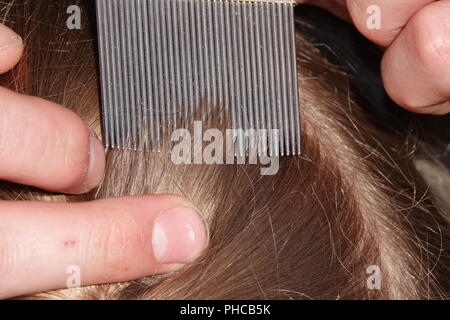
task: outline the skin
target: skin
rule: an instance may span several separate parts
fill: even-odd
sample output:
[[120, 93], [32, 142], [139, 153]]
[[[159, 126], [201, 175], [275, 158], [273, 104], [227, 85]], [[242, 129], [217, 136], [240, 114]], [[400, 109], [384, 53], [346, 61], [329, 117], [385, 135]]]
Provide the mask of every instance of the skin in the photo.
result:
[[[385, 89], [392, 99], [402, 107], [413, 112], [440, 115], [450, 113], [450, 19], [450, 0], [444, 0], [437, 1], [431, 0], [302, 0], [298, 2], [313, 4], [322, 7], [339, 16], [352, 21], [358, 30], [370, 40], [386, 49], [381, 66], [381, 70]], [[381, 29], [370, 30], [367, 26], [367, 20], [369, 16], [366, 9], [373, 4], [379, 5], [381, 12]]]
[[[146, 196], [114, 198], [82, 203], [58, 203], [27, 201], [0, 201], [0, 299], [69, 287], [75, 283], [67, 281], [79, 270], [79, 279], [82, 286], [94, 284], [128, 281], [156, 274], [171, 272], [198, 256], [208, 243], [208, 234], [206, 225], [194, 206], [185, 199], [172, 195]], [[105, 167], [105, 151], [101, 143], [78, 116], [69, 110], [46, 100], [23, 95], [0, 87], [0, 179], [33, 186], [51, 191], [79, 194], [90, 190], [100, 183]], [[15, 66], [23, 53], [23, 44], [19, 36], [0, 23], [0, 73], [6, 72]]]

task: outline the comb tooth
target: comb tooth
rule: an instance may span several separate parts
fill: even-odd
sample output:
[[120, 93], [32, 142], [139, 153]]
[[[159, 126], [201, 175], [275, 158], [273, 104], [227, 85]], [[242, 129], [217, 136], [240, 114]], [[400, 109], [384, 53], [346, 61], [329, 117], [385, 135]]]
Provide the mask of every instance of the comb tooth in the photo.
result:
[[251, 70], [251, 64], [250, 60], [252, 59], [249, 47], [249, 25], [248, 20], [250, 19], [248, 13], [248, 3], [243, 3], [240, 5], [241, 11], [241, 31], [244, 37], [240, 37], [241, 41], [243, 41], [240, 52], [241, 56], [241, 76], [243, 81], [242, 86], [244, 94], [244, 108], [245, 126], [245, 130], [252, 129], [256, 128], [254, 123], [252, 105], [253, 104], [252, 99], [251, 89], [252, 85]]
[[292, 155], [301, 154], [300, 119], [299, 111], [298, 88], [297, 72], [296, 53], [295, 33], [294, 16], [294, 7], [291, 5], [286, 5], [285, 8], [285, 28], [284, 32], [286, 40], [286, 58], [288, 66], [287, 67], [287, 81], [289, 81], [287, 85], [288, 89], [288, 101], [290, 112], [289, 111], [290, 126], [289, 124], [290, 130]]
[[224, 103], [224, 90], [225, 86], [224, 84], [223, 67], [224, 63], [223, 54], [220, 49], [220, 44], [223, 43], [223, 21], [222, 2], [214, 0], [214, 11], [213, 9], [214, 17], [214, 36], [213, 34], [215, 55], [217, 60], [217, 65], [216, 69], [217, 77], [215, 87], [217, 87], [217, 97], [214, 97], [217, 104], [218, 104], [220, 112], [225, 112]]
[[289, 55], [291, 75], [291, 102], [293, 113], [292, 111], [291, 121], [293, 122], [293, 126], [294, 134], [292, 134], [293, 140], [295, 136], [295, 140], [292, 145], [296, 147], [296, 154], [301, 155], [301, 138], [300, 134], [301, 130], [300, 121], [298, 86], [297, 69], [296, 42], [295, 34], [294, 15], [294, 9], [292, 5], [288, 9], [288, 19], [286, 19], [286, 22], [288, 29], [287, 31], [289, 35]]
[[126, 38], [125, 11], [125, 7], [124, 0], [119, 0], [119, 25], [120, 29], [119, 31], [120, 49], [119, 53], [121, 58], [121, 62], [122, 70], [119, 80], [121, 84], [122, 92], [120, 101], [120, 105], [122, 109], [122, 119], [121, 138], [122, 148], [127, 148], [128, 138], [128, 133], [130, 132], [131, 122], [129, 111], [130, 104], [129, 101], [129, 81], [128, 68], [127, 53]]
[[221, 63], [222, 69], [221, 73], [223, 77], [222, 78], [222, 82], [218, 85], [223, 88], [223, 96], [221, 108], [222, 107], [225, 114], [225, 120], [229, 115], [230, 102], [229, 89], [229, 85], [227, 65], [227, 54], [226, 37], [227, 29], [225, 28], [224, 9], [224, 4], [222, 1], [218, 1], [217, 4], [218, 8], [217, 12], [219, 17], [219, 29], [218, 34], [219, 32], [218, 39], [219, 48], [218, 50], [221, 54]]
[[[266, 112], [264, 98], [264, 78], [263, 74], [262, 51], [261, 27], [262, 25], [260, 18], [261, 4], [255, 4], [254, 9], [254, 16], [255, 22], [253, 32], [256, 38], [255, 43], [256, 48], [255, 57], [255, 68], [256, 72], [255, 81], [257, 88], [257, 94], [255, 91], [255, 106], [257, 110], [257, 114], [260, 121], [257, 128], [263, 129], [267, 129], [266, 116]], [[267, 146], [267, 141], [260, 141], [261, 145], [259, 150], [265, 155], [268, 153]]]
[[[214, 102], [213, 98], [214, 86], [214, 71], [215, 67], [214, 62], [215, 57], [214, 56], [213, 44], [214, 40], [212, 39], [213, 35], [212, 30], [212, 0], [208, 1], [204, 1], [203, 9], [204, 11], [204, 19], [205, 27], [204, 31], [205, 47], [206, 79], [206, 94], [207, 98], [206, 102], [207, 110], [213, 106]], [[206, 121], [207, 111], [204, 114], [203, 120]]]
[[[161, 36], [163, 31], [162, 26], [163, 25], [162, 18], [162, 13], [161, 2], [163, 1], [158, 0], [154, 0], [155, 8], [155, 26], [156, 24], [155, 33], [156, 37], [155, 41], [156, 45], [156, 51], [155, 56], [158, 60], [157, 65], [158, 70], [157, 77], [155, 80], [159, 89], [159, 103], [156, 107], [156, 111], [159, 116], [158, 130], [160, 137], [162, 133], [160, 129], [165, 127], [165, 116], [164, 109], [166, 102], [165, 96], [164, 77], [163, 57], [163, 53], [162, 44], [163, 40]], [[160, 151], [161, 149], [161, 140], [159, 140], [157, 150]]]
[[110, 125], [111, 131], [111, 147], [114, 148], [117, 146], [116, 141], [116, 131], [117, 133], [116, 119], [117, 115], [115, 114], [117, 110], [116, 108], [115, 93], [115, 68], [114, 49], [114, 39], [112, 35], [114, 34], [113, 25], [114, 15], [113, 17], [112, 12], [113, 2], [107, 2], [107, 16], [108, 21], [106, 25], [107, 29], [106, 32], [108, 39], [106, 49], [108, 53], [107, 58], [109, 68], [108, 73], [109, 80], [108, 85], [108, 91], [110, 102], [109, 109], [110, 107], [111, 121]]
[[[289, 32], [293, 32], [295, 30], [290, 30], [289, 20], [290, 18], [290, 12], [293, 10], [291, 6], [285, 5], [287, 6], [283, 6], [283, 29], [285, 50], [286, 70], [286, 82], [287, 80], [286, 89], [288, 111], [287, 115], [288, 119], [286, 127], [289, 132], [291, 155], [295, 155], [298, 152], [296, 144], [295, 129], [294, 110], [297, 106], [296, 105], [295, 93], [292, 89], [293, 74], [297, 75], [294, 69], [293, 71], [291, 60], [291, 56], [293, 53], [295, 58], [295, 48], [291, 48], [290, 37]], [[295, 66], [295, 60], [294, 63]]]
[[[237, 10], [237, 23], [238, 53], [238, 70], [237, 72], [239, 76], [238, 81], [240, 89], [240, 103], [238, 106], [240, 110], [239, 114], [241, 118], [241, 128], [245, 132], [249, 129], [248, 109], [246, 95], [246, 86], [245, 65], [244, 44], [245, 42], [242, 35], [246, 33], [243, 27], [242, 19], [244, 14], [243, 13], [244, 4], [234, 4]], [[241, 143], [240, 146], [240, 156], [244, 155], [246, 150], [245, 149], [246, 138], [244, 134], [240, 138]]]
[[[268, 97], [266, 102], [271, 110], [267, 113], [270, 114], [270, 124], [269, 129], [278, 129], [277, 114], [276, 110], [277, 108], [276, 104], [275, 83], [274, 67], [273, 46], [272, 42], [273, 34], [273, 29], [271, 17], [271, 5], [267, 5], [264, 9], [264, 23], [266, 36], [265, 43], [265, 49], [267, 53], [266, 60], [267, 58], [267, 67], [266, 71], [267, 75]], [[277, 155], [279, 150], [279, 141], [271, 134], [270, 141], [270, 155], [273, 156]]]
[[196, 39], [195, 37], [196, 43], [198, 67], [198, 87], [199, 99], [198, 103], [202, 102], [205, 89], [204, 86], [204, 76], [205, 72], [204, 69], [203, 50], [202, 35], [203, 29], [201, 9], [201, 3], [197, 2], [198, 1], [193, 1], [193, 5], [195, 6], [196, 16]]
[[251, 92], [251, 96], [249, 98], [249, 106], [251, 107], [252, 117], [254, 124], [254, 129], [261, 129], [260, 117], [258, 113], [258, 108], [260, 107], [259, 100], [258, 92], [259, 87], [257, 69], [257, 58], [258, 60], [256, 45], [256, 32], [255, 28], [256, 18], [256, 4], [251, 3], [247, 6], [249, 7], [248, 19], [249, 23], [248, 32], [250, 36], [249, 43], [250, 41], [250, 46], [249, 51], [250, 61], [247, 72], [248, 76], [248, 83], [250, 87]]
[[280, 48], [278, 38], [280, 37], [277, 20], [279, 19], [277, 12], [277, 5], [271, 4], [271, 19], [272, 17], [271, 26], [272, 24], [271, 32], [271, 44], [274, 62], [273, 63], [273, 81], [275, 82], [274, 103], [274, 107], [276, 111], [277, 121], [277, 126], [279, 137], [279, 142], [280, 154], [285, 156], [283, 125], [282, 109], [283, 109], [281, 98], [282, 93], [281, 88], [281, 78], [279, 73], [280, 59]]
[[[242, 129], [241, 118], [240, 90], [239, 81], [239, 75], [238, 54], [237, 50], [238, 42], [237, 44], [236, 15], [236, 9], [234, 3], [230, 2], [228, 5], [229, 9], [230, 22], [231, 28], [230, 40], [229, 44], [231, 47], [232, 51], [229, 57], [230, 61], [231, 70], [233, 78], [232, 80], [234, 85], [232, 93], [233, 98], [232, 103], [232, 109], [234, 113], [233, 125], [233, 129]], [[240, 148], [241, 144], [240, 137], [238, 137], [238, 152], [240, 152]]]
[[134, 66], [134, 74], [136, 83], [135, 88], [136, 99], [136, 103], [133, 107], [135, 110], [135, 114], [134, 121], [136, 124], [137, 137], [136, 134], [133, 138], [135, 143], [133, 147], [136, 150], [141, 150], [142, 147], [141, 140], [143, 136], [142, 119], [142, 114], [143, 98], [141, 90], [141, 85], [144, 80], [145, 79], [141, 79], [140, 56], [141, 44], [139, 40], [139, 35], [138, 26], [141, 25], [141, 17], [138, 6], [136, 4], [138, 0], [133, 0], [135, 1], [131, 1], [131, 19], [132, 39], [133, 43], [132, 46]]
[[[267, 20], [265, 16], [265, 5], [259, 5], [258, 16], [258, 22], [260, 42], [261, 66], [261, 77], [262, 79], [261, 84], [263, 89], [261, 93], [261, 99], [262, 103], [261, 107], [264, 111], [265, 117], [264, 128], [270, 130], [272, 127], [272, 118], [270, 110], [270, 104], [271, 104], [269, 92], [269, 84], [268, 63], [267, 40]], [[266, 152], [269, 156], [271, 150], [273, 146], [273, 142], [270, 135], [268, 135], [267, 148]], [[267, 133], [270, 134], [269, 130]]]
[[190, 1], [188, 2], [191, 32], [188, 36], [188, 40], [191, 44], [191, 54], [193, 66], [193, 86], [192, 84], [194, 94], [193, 99], [193, 103], [189, 107], [190, 114], [192, 114], [194, 106], [199, 104], [200, 99], [199, 70], [199, 65], [198, 61], [199, 61], [197, 45], [198, 41], [197, 40], [197, 26], [198, 28], [197, 20], [196, 7], [195, 2]]
[[112, 17], [111, 25], [112, 45], [111, 52], [112, 56], [112, 70], [113, 68], [112, 77], [114, 86], [113, 87], [114, 114], [115, 120], [115, 128], [114, 132], [115, 136], [115, 147], [119, 149], [123, 149], [122, 138], [121, 134], [123, 126], [122, 107], [121, 101], [123, 93], [122, 88], [123, 83], [121, 79], [122, 73], [120, 50], [121, 49], [120, 40], [118, 36], [119, 32], [119, 21], [118, 0], [113, 0], [115, 1], [111, 1]]
[[215, 35], [217, 30], [217, 21], [215, 17], [216, 9], [216, 4], [215, 0], [211, 0], [206, 2], [207, 9], [208, 25], [208, 31], [207, 29], [208, 37], [208, 50], [210, 70], [210, 99], [211, 107], [215, 107], [217, 104], [217, 86], [217, 71], [220, 66], [217, 58], [216, 47], [216, 39]]
[[146, 150], [154, 150], [155, 136], [154, 115], [153, 111], [154, 107], [154, 93], [153, 89], [151, 85], [153, 77], [151, 66], [152, 60], [149, 53], [151, 46], [151, 42], [149, 34], [149, 18], [148, 1], [142, 1], [141, 6], [143, 13], [143, 20], [144, 24], [143, 29], [143, 33], [145, 53], [145, 62], [143, 68], [144, 69], [146, 82], [143, 84], [145, 89], [144, 89], [146, 100], [145, 108], [144, 111], [146, 116], [146, 120], [144, 124], [146, 131], [150, 137], [146, 139]]
[[203, 94], [205, 95], [205, 105], [209, 107], [211, 94], [210, 79], [210, 67], [209, 60], [210, 56], [208, 50], [209, 52], [209, 42], [208, 35], [209, 31], [208, 20], [208, 11], [207, 9], [209, 1], [201, 1], [201, 14], [202, 18], [201, 22], [202, 28], [202, 46], [201, 50], [203, 51], [203, 63], [205, 67], [205, 77], [204, 81], [205, 91]]
[[114, 94], [113, 96], [114, 88], [114, 62], [112, 53], [113, 33], [111, 30], [113, 17], [111, 8], [112, 2], [107, 2], [105, 4], [106, 18], [107, 22], [105, 24], [105, 32], [107, 39], [105, 48], [106, 54], [106, 61], [108, 70], [107, 73], [107, 90], [109, 98], [108, 108], [110, 135], [110, 145], [113, 149], [116, 147], [115, 134], [116, 128], [115, 115]]
[[282, 114], [280, 121], [282, 129], [280, 133], [283, 138], [282, 140], [284, 143], [284, 154], [289, 156], [291, 153], [289, 142], [289, 118], [288, 113], [287, 84], [286, 79], [287, 75], [286, 70], [287, 67], [285, 51], [285, 46], [289, 43], [285, 39], [285, 33], [283, 28], [284, 24], [283, 19], [287, 18], [284, 14], [285, 5], [281, 5], [279, 6], [275, 6], [275, 8], [278, 12], [277, 27], [278, 40], [279, 56], [279, 63], [277, 64], [279, 68], [280, 80], [281, 80], [280, 85], [279, 97], [281, 101], [281, 106], [279, 110]]
[[179, 4], [181, 7], [179, 11], [179, 29], [177, 33], [181, 35], [180, 40], [180, 45], [175, 44], [180, 53], [177, 63], [177, 87], [179, 92], [182, 88], [181, 83], [181, 75], [184, 74], [186, 66], [188, 70], [185, 74], [183, 83], [187, 82], [183, 89], [184, 89], [183, 94], [179, 99], [178, 103], [178, 107], [183, 118], [182, 123], [187, 120], [188, 107], [194, 103], [191, 99], [192, 95], [193, 78], [192, 80], [192, 65], [191, 50], [189, 37], [190, 33], [189, 10], [188, 1], [184, 1]]
[[155, 12], [156, 8], [156, 1], [146, 1], [147, 3], [149, 27], [153, 32], [149, 32], [149, 36], [150, 46], [148, 50], [150, 58], [151, 68], [151, 77], [152, 81], [148, 85], [151, 89], [153, 96], [150, 112], [152, 121], [151, 122], [152, 131], [153, 131], [155, 139], [152, 143], [152, 151], [156, 151], [159, 150], [159, 142], [161, 137], [160, 132], [160, 116], [159, 111], [160, 99], [160, 95], [158, 89], [159, 78], [158, 73], [158, 62], [156, 52], [157, 43], [156, 34], [156, 16]]
[[136, 97], [134, 89], [135, 85], [134, 66], [132, 51], [132, 34], [130, 26], [131, 24], [131, 8], [128, 4], [124, 6], [126, 36], [123, 38], [126, 39], [126, 62], [128, 74], [127, 84], [129, 96], [126, 102], [127, 106], [127, 113], [130, 120], [130, 125], [129, 130], [126, 135], [126, 142], [127, 140], [126, 148], [134, 148], [135, 143], [136, 129], [136, 118], [135, 111], [136, 101]]
[[138, 106], [139, 126], [140, 130], [139, 141], [139, 150], [148, 150], [149, 140], [151, 134], [146, 125], [147, 123], [147, 112], [149, 103], [148, 102], [148, 95], [146, 83], [151, 79], [146, 79], [145, 64], [145, 52], [146, 48], [143, 35], [144, 35], [143, 25], [145, 24], [145, 19], [142, 14], [143, 10], [143, 5], [146, 0], [134, 0], [138, 2], [136, 7], [137, 13], [137, 22], [138, 56], [137, 56], [139, 67], [139, 77], [140, 79], [139, 84], [140, 102]]
[[182, 91], [183, 88], [182, 83], [183, 83], [182, 78], [188, 78], [187, 74], [183, 74], [183, 66], [188, 64], [189, 58], [186, 39], [187, 27], [187, 21], [185, 15], [185, 11], [187, 6], [187, 2], [178, 2], [173, 0], [173, 4], [174, 8], [172, 12], [172, 19], [174, 22], [174, 30], [173, 28], [174, 36], [173, 42], [174, 48], [174, 57], [175, 77], [173, 85], [177, 92], [175, 104], [176, 104], [176, 120], [177, 124], [173, 127], [176, 128], [178, 123], [184, 123], [186, 109], [185, 105], [191, 103], [187, 100], [185, 100], [188, 95], [189, 88], [186, 89], [186, 92]]
[[297, 77], [296, 49], [295, 40], [295, 32], [294, 17], [293, 15], [294, 9], [292, 5], [286, 7], [286, 11], [285, 28], [287, 43], [286, 47], [287, 49], [286, 53], [288, 66], [287, 68], [288, 72], [287, 76], [288, 84], [288, 101], [290, 108], [290, 114], [289, 112], [290, 119], [291, 141], [292, 155], [299, 155], [301, 152], [299, 106], [298, 96]]
[[[251, 26], [253, 22], [252, 11], [252, 3], [244, 3], [242, 6], [242, 19], [244, 42], [243, 51], [244, 49], [244, 61], [245, 75], [244, 79], [245, 83], [246, 109], [247, 129], [253, 130], [257, 129], [256, 125], [255, 112], [254, 108], [255, 106], [255, 98], [253, 94], [253, 88], [255, 87], [255, 83], [253, 82], [252, 65], [255, 59], [251, 46], [251, 42], [254, 41]], [[252, 143], [254, 138], [249, 135], [246, 135], [247, 143], [246, 147], [248, 152], [253, 150], [255, 147]]]
[[294, 30], [290, 30], [289, 25], [290, 11], [292, 11], [292, 6], [283, 6], [283, 29], [285, 49], [286, 71], [286, 91], [288, 111], [287, 118], [288, 116], [288, 123], [286, 127], [289, 131], [289, 139], [291, 151], [291, 155], [295, 155], [298, 151], [296, 146], [295, 127], [295, 123], [293, 118], [294, 114], [294, 110], [295, 106], [293, 96], [294, 98], [294, 93], [292, 90], [292, 86], [291, 82], [293, 81], [293, 73], [297, 74], [292, 69], [291, 57], [289, 56], [294, 53], [295, 56], [295, 49], [293, 52], [291, 45], [289, 32], [292, 32]]
[[[169, 67], [169, 77], [166, 77], [166, 90], [170, 92], [169, 101], [167, 106], [168, 122], [173, 131], [176, 126], [176, 104], [177, 98], [176, 96], [178, 91], [175, 85], [176, 84], [175, 73], [175, 63], [182, 63], [181, 60], [175, 60], [174, 41], [178, 42], [179, 34], [172, 32], [176, 26], [177, 22], [176, 16], [174, 20], [172, 15], [176, 15], [176, 11], [175, 6], [172, 0], [165, 0], [166, 8], [166, 15], [167, 35], [167, 39], [168, 51], [166, 51], [167, 60], [166, 61]], [[183, 99], [186, 99], [185, 92], [180, 93], [184, 94]]]
[[[183, 95], [179, 105], [184, 104], [183, 106], [184, 110], [183, 115], [184, 115], [184, 119], [188, 119], [189, 109], [188, 104], [190, 105], [191, 103], [188, 99], [189, 94], [188, 93], [192, 87], [191, 78], [190, 80], [189, 75], [187, 69], [190, 68], [190, 58], [191, 54], [190, 49], [190, 44], [189, 33], [188, 29], [190, 27], [188, 22], [182, 18], [180, 18], [182, 26], [179, 32], [183, 35], [180, 39], [181, 43], [180, 47], [181, 51], [181, 56], [182, 60], [180, 68], [181, 70], [180, 74], [179, 87], [179, 91], [182, 91]], [[183, 14], [186, 14], [187, 3], [182, 3], [186, 7]]]
[[[163, 133], [164, 135], [170, 123], [170, 115], [171, 111], [170, 107], [171, 103], [170, 86], [169, 59], [168, 61], [168, 46], [169, 38], [168, 33], [169, 27], [167, 21], [168, 14], [167, 13], [167, 8], [168, 0], [156, 0], [160, 2], [161, 25], [162, 27], [161, 31], [162, 33], [162, 50], [159, 54], [163, 57], [162, 63], [164, 68], [163, 69], [163, 76], [162, 83], [163, 91], [165, 94], [165, 100], [162, 106], [162, 114], [164, 121], [162, 125]], [[164, 146], [164, 138], [162, 141], [162, 146]]]
[[97, 13], [98, 42], [99, 50], [102, 54], [103, 59], [100, 59], [100, 76], [102, 80], [101, 83], [102, 110], [103, 117], [104, 137], [104, 141], [106, 148], [110, 147], [110, 138], [109, 134], [110, 132], [109, 115], [110, 117], [109, 108], [109, 98], [107, 86], [108, 72], [108, 64], [106, 60], [105, 50], [107, 39], [105, 30], [107, 23], [105, 12], [105, 4], [104, 0], [97, 0], [96, 5]]
[[183, 38], [185, 45], [183, 48], [183, 53], [181, 57], [185, 57], [185, 61], [187, 66], [187, 73], [185, 78], [187, 83], [187, 98], [182, 102], [180, 102], [180, 106], [183, 103], [183, 107], [185, 110], [185, 121], [187, 118], [187, 114], [189, 106], [193, 107], [195, 104], [195, 93], [194, 93], [196, 86], [195, 80], [195, 76], [193, 70], [197, 70], [195, 66], [196, 61], [192, 52], [192, 48], [193, 42], [191, 39], [192, 34], [194, 34], [194, 28], [192, 27], [194, 22], [193, 17], [191, 14], [191, 1], [185, 1], [181, 4], [183, 8], [183, 18], [179, 18], [184, 22], [183, 27], [181, 31], [184, 36]]
[[214, 104], [213, 95], [214, 86], [213, 83], [214, 76], [213, 75], [215, 67], [213, 64], [214, 56], [213, 50], [211, 50], [213, 44], [212, 35], [212, 12], [211, 8], [212, 0], [208, 0], [210, 1], [205, 1], [204, 6], [204, 10], [205, 14], [204, 18], [205, 24], [205, 35], [204, 33], [205, 41], [205, 53], [207, 70], [206, 75], [207, 73], [207, 98], [207, 111]]
[[[113, 49], [112, 47], [113, 74], [112, 72], [113, 77], [114, 87], [113, 89], [116, 127], [115, 126], [116, 146], [118, 148], [123, 148], [122, 134], [124, 126], [124, 121], [122, 103], [123, 88], [122, 77], [121, 54], [121, 50], [120, 37], [114, 36], [112, 38]], [[119, 15], [118, 0], [111, 2], [111, 6], [113, 11], [113, 17], [111, 26], [113, 31], [113, 35], [118, 35], [120, 30], [119, 21]]]
[[234, 79], [235, 84], [234, 89], [235, 99], [233, 108], [234, 108], [236, 114], [237, 122], [234, 128], [237, 128], [239, 133], [238, 137], [238, 155], [241, 156], [243, 149], [243, 138], [240, 130], [244, 128], [243, 124], [242, 109], [241, 92], [242, 88], [240, 78], [240, 70], [239, 47], [239, 35], [242, 30], [238, 28], [239, 14], [239, 7], [234, 3], [230, 3], [231, 14], [232, 34], [232, 39], [233, 57], [232, 55]]
[[[237, 95], [237, 90], [235, 90], [235, 78], [236, 80], [234, 69], [234, 49], [233, 51], [234, 46], [233, 41], [234, 25], [232, 19], [233, 13], [232, 3], [226, 1], [224, 4], [225, 28], [225, 39], [224, 44], [226, 52], [226, 61], [228, 77], [229, 85], [229, 106], [231, 113], [231, 118], [233, 129], [237, 128], [238, 124], [238, 118], [236, 110], [238, 110], [236, 101]], [[225, 46], [225, 43], [229, 45]]]
[[137, 151], [139, 145], [140, 129], [140, 124], [139, 122], [140, 118], [139, 114], [140, 96], [140, 87], [139, 89], [140, 80], [137, 53], [138, 46], [136, 26], [136, 10], [135, 6], [136, 2], [135, 0], [131, 1], [129, 15], [130, 13], [130, 22], [129, 27], [131, 31], [131, 35], [130, 38], [131, 42], [130, 47], [131, 52], [130, 58], [132, 61], [133, 75], [135, 83], [132, 89], [134, 94], [134, 102], [131, 107], [132, 107], [132, 115], [134, 126], [134, 130], [132, 139], [134, 144], [130, 147]]
[[144, 57], [143, 55], [144, 66], [142, 66], [144, 77], [146, 80], [143, 85], [146, 99], [145, 111], [146, 119], [144, 125], [147, 133], [146, 142], [146, 150], [155, 151], [155, 143], [157, 136], [155, 122], [155, 115], [153, 111], [155, 108], [155, 92], [152, 85], [154, 75], [152, 67], [153, 57], [150, 56], [150, 52], [152, 45], [152, 41], [149, 32], [151, 22], [149, 21], [150, 15], [150, 9], [148, 5], [149, 1], [145, 0], [141, 3], [144, 24], [142, 35], [144, 39]]

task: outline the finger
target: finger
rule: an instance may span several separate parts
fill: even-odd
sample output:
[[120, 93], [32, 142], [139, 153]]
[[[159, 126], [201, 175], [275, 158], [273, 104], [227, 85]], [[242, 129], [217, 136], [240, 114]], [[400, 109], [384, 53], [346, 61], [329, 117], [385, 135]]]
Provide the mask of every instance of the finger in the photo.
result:
[[89, 203], [82, 203], [0, 202], [0, 254], [0, 298], [4, 298], [68, 287], [74, 284], [86, 285], [128, 281], [156, 274], [171, 272], [198, 256], [207, 244], [208, 234], [206, 224], [190, 203], [177, 196], [162, 195], [158, 196], [125, 197], [94, 201]]
[[91, 134], [88, 128], [80, 118], [73, 112], [49, 101], [33, 97], [21, 95], [4, 88], [0, 88], [0, 180], [7, 180], [34, 186], [52, 191], [79, 193], [85, 192], [97, 185], [102, 178], [105, 164], [104, 148], [98, 139]]
[[4, 25], [0, 23], [0, 73], [4, 73], [8, 71], [14, 67], [18, 62], [23, 52], [23, 43], [21, 37], [13, 31]]
[[[414, 14], [427, 5], [436, 0], [380, 0], [376, 1], [370, 0], [347, 0], [347, 4], [350, 15], [355, 25], [362, 34], [372, 41], [382, 46], [388, 47], [399, 34], [403, 27], [407, 24], [409, 20]], [[373, 24], [368, 23], [372, 18], [378, 16], [380, 19], [380, 28], [374, 28]]]
[[386, 52], [382, 62], [382, 73], [385, 88], [394, 101], [409, 110], [420, 113], [443, 114], [450, 112], [450, 19], [450, 1], [437, 1], [420, 10], [410, 21], [403, 31]]

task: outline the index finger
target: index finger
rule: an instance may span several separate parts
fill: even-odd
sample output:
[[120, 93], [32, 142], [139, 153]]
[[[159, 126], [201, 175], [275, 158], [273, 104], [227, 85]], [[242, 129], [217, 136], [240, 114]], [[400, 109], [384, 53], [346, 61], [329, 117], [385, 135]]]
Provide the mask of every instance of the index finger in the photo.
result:
[[23, 201], [0, 201], [0, 299], [63, 288], [129, 281], [157, 274], [171, 272], [195, 258], [204, 250], [208, 242], [207, 225], [193, 205], [185, 199], [172, 195], [154, 195], [116, 198], [106, 199], [83, 203], [58, 203]]
[[[360, 32], [370, 40], [382, 46], [387, 47], [392, 43], [414, 14], [427, 5], [436, 0], [380, 0], [376, 1], [370, 0], [347, 0], [347, 4], [349, 12], [354, 23]], [[374, 28], [369, 20], [377, 14], [380, 22], [380, 28]]]

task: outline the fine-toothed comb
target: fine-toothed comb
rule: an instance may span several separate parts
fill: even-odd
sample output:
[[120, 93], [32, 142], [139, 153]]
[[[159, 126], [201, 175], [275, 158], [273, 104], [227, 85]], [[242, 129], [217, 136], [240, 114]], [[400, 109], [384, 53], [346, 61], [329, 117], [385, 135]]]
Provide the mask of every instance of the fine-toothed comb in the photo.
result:
[[271, 129], [277, 132], [275, 140], [269, 135], [266, 152], [272, 156], [300, 154], [300, 128], [297, 80], [295, 36], [293, 10], [296, 0], [96, 0], [97, 12], [104, 136], [106, 147], [125, 149], [159, 150], [164, 133], [185, 123], [200, 105], [230, 117], [232, 127], [238, 131]]

